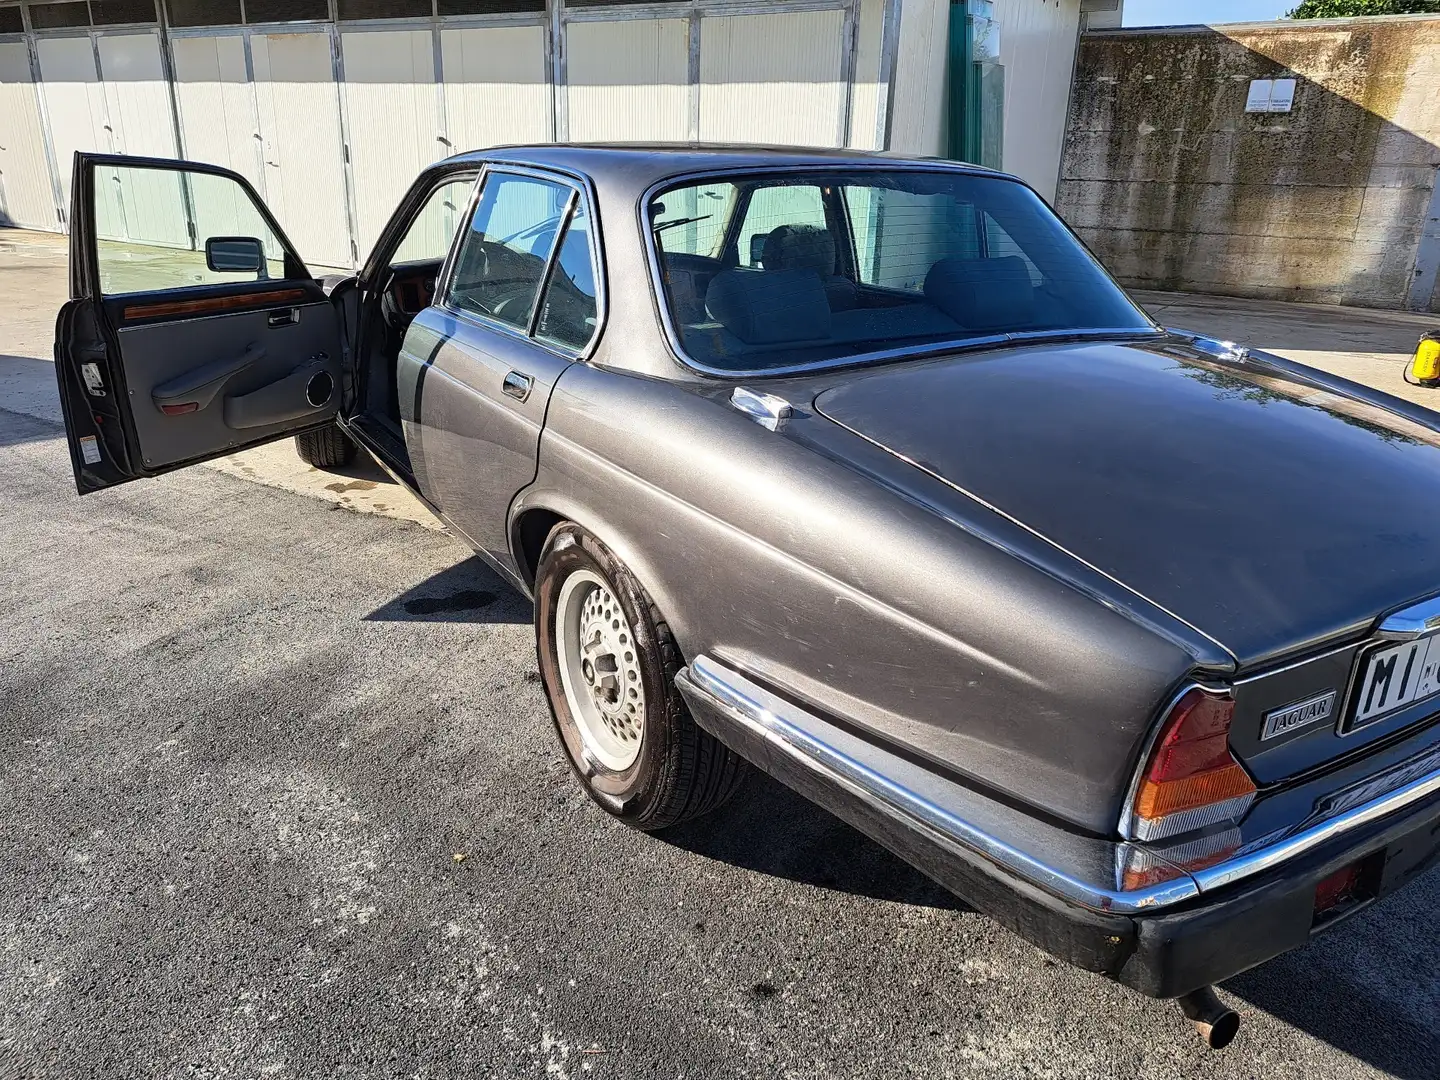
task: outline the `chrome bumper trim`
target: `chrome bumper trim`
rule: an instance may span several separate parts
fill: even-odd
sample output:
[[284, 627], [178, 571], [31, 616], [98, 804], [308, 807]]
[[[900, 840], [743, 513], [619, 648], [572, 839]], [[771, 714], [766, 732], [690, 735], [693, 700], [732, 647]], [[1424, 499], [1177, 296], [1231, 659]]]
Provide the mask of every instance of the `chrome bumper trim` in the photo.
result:
[[[1119, 914], [1150, 914], [1262, 873], [1361, 826], [1383, 818], [1440, 791], [1440, 769], [1341, 814], [1264, 843], [1261, 847], [1204, 869], [1178, 871], [1178, 879], [1134, 891], [1079, 878], [977, 826], [855, 758], [806, 729], [823, 728], [824, 722], [774, 695], [727, 666], [701, 654], [677, 678], [705, 696], [730, 719], [813, 772], [848, 790], [904, 827], [916, 831], [944, 849], [973, 863], [977, 856], [1063, 900], [1095, 911]], [[1142, 854], [1153, 861], [1168, 862], [1164, 847], [1116, 841], [1116, 866], [1123, 866], [1128, 855]]]
[[1273, 868], [1353, 829], [1378, 820], [1440, 791], [1440, 768], [1369, 802], [1304, 829], [1288, 837], [1282, 837], [1256, 850], [1192, 873], [1202, 893], [1210, 892]]
[[[805, 719], [816, 720], [732, 670], [704, 655], [698, 656], [678, 678], [691, 684], [729, 717], [772, 747], [843, 787], [906, 828], [923, 833], [935, 844], [973, 863], [979, 857], [1068, 902], [1100, 912], [1116, 914], [1141, 913], [1172, 905], [1199, 895], [1196, 883], [1187, 875], [1142, 890], [1125, 891], [1110, 885], [1079, 879], [963, 819], [805, 730]], [[1122, 857], [1132, 845], [1117, 842], [1114, 849]]]

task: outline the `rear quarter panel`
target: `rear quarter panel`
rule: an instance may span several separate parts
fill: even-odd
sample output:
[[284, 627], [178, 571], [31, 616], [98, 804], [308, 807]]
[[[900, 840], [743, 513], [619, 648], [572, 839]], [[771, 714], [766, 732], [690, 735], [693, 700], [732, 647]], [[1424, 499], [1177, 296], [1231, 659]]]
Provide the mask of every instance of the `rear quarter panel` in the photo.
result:
[[1229, 660], [1136, 598], [1111, 596], [1111, 584], [992, 513], [804, 409], [774, 433], [735, 413], [718, 391], [576, 364], [557, 383], [542, 437], [538, 477], [512, 511], [547, 508], [590, 528], [635, 572], [667, 619], [685, 656], [708, 653], [855, 727], [1004, 795], [1096, 833], [1113, 833], [1139, 747], [1158, 707], [1197, 664], [1221, 667]]

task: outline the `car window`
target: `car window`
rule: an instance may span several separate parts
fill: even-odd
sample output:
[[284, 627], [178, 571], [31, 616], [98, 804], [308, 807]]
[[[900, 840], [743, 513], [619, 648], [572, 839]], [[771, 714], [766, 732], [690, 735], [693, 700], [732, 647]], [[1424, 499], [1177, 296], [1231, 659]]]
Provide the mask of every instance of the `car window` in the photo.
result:
[[[249, 192], [233, 178], [191, 171], [122, 166], [98, 166], [94, 174], [96, 255], [102, 295], [112, 295], [284, 277], [284, 247]], [[239, 244], [259, 245], [258, 267], [242, 270], [214, 269], [207, 258], [207, 242], [228, 239], [232, 250]]]
[[985, 236], [986, 255], [991, 258], [1019, 257], [1025, 263], [1033, 285], [1038, 286], [1043, 285], [1043, 276], [1034, 262], [1004, 228], [986, 212], [982, 217]]
[[814, 184], [761, 186], [751, 195], [740, 230], [737, 247], [738, 263], [743, 266], [762, 266], [765, 242], [775, 230], [783, 226], [815, 226], [824, 229], [826, 221], [821, 189]]
[[[663, 298], [679, 353], [706, 370], [759, 372], [897, 354], [907, 350], [1022, 334], [1098, 330], [1151, 331], [1154, 327], [1034, 192], [1013, 180], [956, 169], [872, 168], [772, 172], [735, 181], [744, 218], [736, 230], [738, 265], [676, 266], [662, 260]], [[669, 211], [698, 201], [685, 188], [706, 189], [706, 180], [689, 181], [655, 196]], [[845, 221], [825, 220], [813, 201], [834, 192], [845, 208]]]
[[556, 263], [546, 290], [536, 331], [537, 338], [578, 351], [583, 350], [593, 336], [597, 323], [597, 289], [589, 218], [583, 202], [578, 202], [567, 226], [557, 254]]
[[412, 221], [391, 259], [392, 263], [442, 260], [448, 252], [462, 217], [468, 206], [469, 197], [476, 179], [472, 175], [445, 183], [433, 191]]
[[664, 199], [653, 201], [650, 208], [652, 230], [662, 251], [666, 253], [717, 257], [736, 201], [737, 186], [731, 183], [712, 182], [669, 192]]
[[929, 269], [940, 260], [949, 258], [974, 259], [982, 251], [974, 204], [945, 195], [857, 185], [844, 188], [846, 208], [857, 249], [857, 277], [862, 284], [921, 292]]
[[469, 228], [461, 239], [446, 301], [459, 309], [527, 331], [549, 257], [572, 191], [571, 187], [526, 176], [495, 172], [487, 178]]

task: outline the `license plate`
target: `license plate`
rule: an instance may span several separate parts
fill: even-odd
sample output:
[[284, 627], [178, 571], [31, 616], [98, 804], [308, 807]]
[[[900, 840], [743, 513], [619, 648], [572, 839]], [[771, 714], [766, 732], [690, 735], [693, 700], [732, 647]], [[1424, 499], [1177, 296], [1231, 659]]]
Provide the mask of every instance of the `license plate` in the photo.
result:
[[1375, 650], [1369, 653], [1353, 692], [1354, 704], [1346, 731], [1373, 723], [1402, 708], [1440, 692], [1440, 635]]

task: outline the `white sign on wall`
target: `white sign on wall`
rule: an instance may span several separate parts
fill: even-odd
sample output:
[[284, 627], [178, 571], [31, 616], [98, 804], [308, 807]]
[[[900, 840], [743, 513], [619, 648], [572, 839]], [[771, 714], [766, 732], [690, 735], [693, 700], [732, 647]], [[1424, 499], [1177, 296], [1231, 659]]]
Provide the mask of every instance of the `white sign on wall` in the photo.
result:
[[1259, 79], [1250, 81], [1245, 110], [1248, 113], [1290, 113], [1293, 107], [1296, 80], [1292, 78], [1285, 79]]

